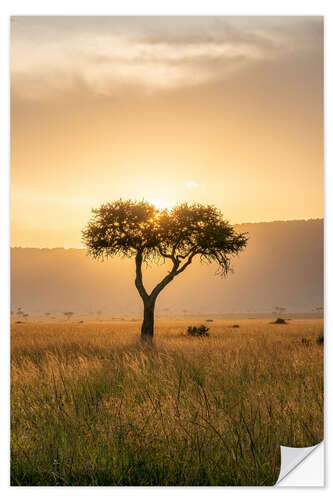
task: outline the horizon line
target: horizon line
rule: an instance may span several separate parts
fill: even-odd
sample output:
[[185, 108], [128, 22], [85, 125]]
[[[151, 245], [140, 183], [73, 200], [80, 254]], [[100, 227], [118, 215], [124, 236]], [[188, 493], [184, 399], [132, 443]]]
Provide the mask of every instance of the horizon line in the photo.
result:
[[[252, 225], [259, 224], [264, 224], [296, 222], [324, 221], [324, 217], [312, 217], [314, 218], [302, 219], [282, 219], [266, 221], [261, 221], [247, 222], [235, 223], [231, 225], [236, 226], [254, 224]], [[46, 249], [53, 250], [51, 249], [78, 250], [84, 250], [87, 249], [83, 246], [72, 247], [74, 246], [67, 247], [63, 246], [23, 246], [17, 245], [11, 246], [10, 244], [10, 249], [18, 249], [16, 248], [25, 249]]]

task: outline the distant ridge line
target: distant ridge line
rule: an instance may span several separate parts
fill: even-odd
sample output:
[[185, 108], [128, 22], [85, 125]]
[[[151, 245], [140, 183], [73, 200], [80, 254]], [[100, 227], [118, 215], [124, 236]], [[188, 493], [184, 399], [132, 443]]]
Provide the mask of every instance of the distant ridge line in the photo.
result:
[[[294, 219], [266, 221], [254, 222], [250, 222], [232, 223], [236, 227], [247, 226], [251, 225], [255, 226], [261, 225], [289, 223], [304, 223], [319, 222], [323, 222], [325, 218], [311, 218], [307, 219]], [[22, 246], [16, 245], [9, 248], [12, 249], [24, 249], [55, 250], [85, 250], [85, 247], [65, 247], [57, 246], [53, 247], [43, 246]]]

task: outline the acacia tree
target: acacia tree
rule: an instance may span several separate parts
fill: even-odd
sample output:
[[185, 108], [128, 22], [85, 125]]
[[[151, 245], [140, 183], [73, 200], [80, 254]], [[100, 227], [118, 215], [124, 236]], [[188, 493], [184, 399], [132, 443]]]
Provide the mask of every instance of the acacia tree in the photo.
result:
[[[136, 272], [135, 284], [144, 306], [144, 315], [141, 330], [141, 336], [143, 340], [152, 340], [154, 333], [154, 311], [156, 300], [161, 291], [177, 276], [183, 272], [193, 261], [197, 257], [203, 262], [211, 263], [215, 262], [218, 266], [218, 271], [221, 276], [226, 276], [230, 270], [230, 258], [239, 253], [247, 244], [247, 233], [236, 233], [234, 229], [223, 217], [219, 209], [211, 205], [191, 204], [184, 203], [176, 206], [170, 210], [161, 210], [145, 201], [118, 200], [111, 203], [103, 204], [97, 209], [92, 210], [93, 215], [86, 227], [82, 232], [82, 239], [88, 250], [88, 254], [97, 259], [103, 260], [110, 257], [122, 256], [135, 258]], [[144, 287], [143, 280], [142, 266], [144, 262], [157, 261], [161, 259], [171, 262], [171, 267], [166, 276], [148, 293]]]

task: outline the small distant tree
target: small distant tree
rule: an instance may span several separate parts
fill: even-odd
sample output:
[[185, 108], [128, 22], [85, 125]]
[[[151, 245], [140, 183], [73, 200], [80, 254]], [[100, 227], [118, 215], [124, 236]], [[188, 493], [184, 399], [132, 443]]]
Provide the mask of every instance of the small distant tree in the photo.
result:
[[29, 315], [28, 313], [23, 313], [23, 317], [26, 321], [28, 319]]
[[68, 321], [74, 314], [74, 312], [68, 311], [69, 312], [64, 312], [65, 318], [66, 316]]
[[[210, 205], [192, 204], [183, 203], [169, 210], [161, 210], [145, 201], [138, 202], [118, 200], [111, 203], [104, 204], [93, 210], [93, 216], [82, 233], [83, 241], [88, 250], [88, 254], [97, 259], [101, 259], [118, 256], [135, 257], [136, 271], [135, 284], [144, 306], [144, 315], [141, 331], [142, 340], [152, 340], [154, 333], [154, 311], [157, 298], [161, 291], [177, 276], [186, 270], [196, 257], [202, 262], [217, 263], [220, 276], [226, 276], [230, 270], [230, 258], [240, 252], [247, 244], [247, 233], [237, 233], [234, 229], [223, 217], [221, 212], [215, 207]], [[146, 290], [143, 283], [142, 264], [160, 260], [161, 258], [171, 263], [171, 268], [167, 274], [153, 289], [150, 294]]]
[[46, 312], [45, 315], [47, 317], [49, 317], [51, 313], [50, 312]]

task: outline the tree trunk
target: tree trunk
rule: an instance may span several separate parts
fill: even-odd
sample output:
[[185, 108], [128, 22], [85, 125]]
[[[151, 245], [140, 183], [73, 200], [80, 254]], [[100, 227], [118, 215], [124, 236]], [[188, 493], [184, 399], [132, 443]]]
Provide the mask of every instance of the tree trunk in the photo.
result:
[[169, 273], [153, 290], [149, 296], [143, 284], [142, 275], [142, 269], [143, 255], [142, 250], [138, 250], [136, 257], [136, 274], [135, 285], [143, 301], [144, 307], [144, 318], [141, 329], [141, 340], [151, 342], [153, 341], [154, 331], [154, 310], [157, 297], [167, 284], [171, 282], [178, 273], [187, 267], [188, 263], [182, 267], [180, 271], [177, 272], [180, 262], [174, 259], [174, 264], [173, 268]]
[[154, 334], [154, 314], [155, 302], [156, 301], [149, 297], [144, 300], [144, 317], [141, 329], [141, 340], [146, 341], [152, 342]]

